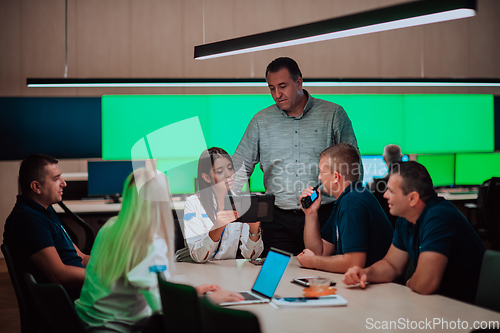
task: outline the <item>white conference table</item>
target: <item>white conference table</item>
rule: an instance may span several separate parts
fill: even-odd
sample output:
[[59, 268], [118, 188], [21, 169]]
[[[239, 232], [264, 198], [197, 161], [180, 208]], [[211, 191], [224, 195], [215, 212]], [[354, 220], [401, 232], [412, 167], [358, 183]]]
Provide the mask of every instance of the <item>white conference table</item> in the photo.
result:
[[[277, 296], [302, 296], [302, 287], [289, 282], [294, 278], [302, 276], [321, 276], [330, 278], [337, 282], [337, 293], [348, 301], [348, 306], [338, 307], [276, 309], [268, 304], [260, 304], [233, 306], [232, 308], [250, 311], [258, 316], [262, 331], [266, 333], [283, 332], [353, 332], [376, 331], [387, 332], [404, 331], [408, 332], [415, 331], [423, 332], [432, 331], [468, 332], [473, 330], [474, 321], [496, 322], [500, 326], [500, 313], [495, 312], [438, 295], [423, 296], [413, 292], [407, 287], [392, 283], [368, 285], [365, 290], [344, 285], [341, 280], [343, 275], [301, 268], [296, 258], [293, 257], [276, 291]], [[176, 263], [172, 278], [173, 282], [195, 285], [207, 283], [216, 284], [225, 289], [238, 291], [250, 290], [261, 266], [256, 266], [243, 259], [239, 260], [230, 260], [214, 261], [203, 264], [187, 263]], [[385, 322], [395, 321], [392, 328], [375, 329]], [[451, 329], [453, 323], [458, 324], [459, 319], [461, 327], [467, 323], [468, 329]], [[433, 330], [423, 326], [426, 321], [431, 323], [436, 322]], [[448, 330], [440, 324], [437, 326], [437, 320], [449, 322]], [[424, 329], [417, 329], [419, 324]], [[403, 330], [401, 324], [406, 325]], [[235, 326], [235, 332], [239, 331]]]

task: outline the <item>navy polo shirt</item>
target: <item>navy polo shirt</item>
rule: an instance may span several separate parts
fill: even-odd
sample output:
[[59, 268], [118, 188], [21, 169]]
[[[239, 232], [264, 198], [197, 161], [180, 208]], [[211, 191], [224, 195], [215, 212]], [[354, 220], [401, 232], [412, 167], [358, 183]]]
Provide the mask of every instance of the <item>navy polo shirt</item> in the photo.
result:
[[336, 254], [343, 254], [353, 252], [364, 252], [367, 254], [365, 266], [367, 267], [380, 260], [385, 256], [390, 246], [393, 235], [393, 228], [382, 208], [373, 194], [363, 186], [361, 181], [357, 181], [348, 186], [339, 197], [336, 201], [330, 217], [321, 231], [321, 235], [323, 239], [331, 243], [335, 244]]
[[[30, 256], [45, 248], [54, 246], [64, 264], [83, 268], [82, 260], [78, 255], [71, 239], [66, 232], [63, 227], [53, 208], [50, 206], [46, 209], [38, 203], [22, 195], [18, 195], [16, 204], [6, 221], [4, 231], [4, 242], [9, 248], [16, 263], [18, 263], [22, 274], [28, 272], [34, 275], [38, 282], [48, 282], [46, 277], [30, 259]], [[78, 296], [79, 292], [67, 288], [69, 294], [73, 297]]]
[[457, 208], [451, 203], [435, 195], [426, 205], [415, 224], [409, 222], [403, 218], [399, 218], [396, 223], [396, 228], [393, 240], [393, 244], [399, 249], [407, 252], [413, 265], [417, 267], [419, 254], [426, 251], [438, 252], [446, 256], [448, 260], [438, 292], [443, 295], [467, 302], [474, 303], [483, 256], [486, 249], [481, 240], [470, 224]]

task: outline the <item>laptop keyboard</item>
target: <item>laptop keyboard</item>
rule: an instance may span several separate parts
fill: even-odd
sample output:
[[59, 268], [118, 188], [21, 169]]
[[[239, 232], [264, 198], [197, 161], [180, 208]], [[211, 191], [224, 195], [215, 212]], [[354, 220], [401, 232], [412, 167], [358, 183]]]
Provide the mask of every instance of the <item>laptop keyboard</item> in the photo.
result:
[[260, 300], [260, 298], [258, 298], [249, 293], [245, 292], [243, 292], [241, 293], [245, 300]]

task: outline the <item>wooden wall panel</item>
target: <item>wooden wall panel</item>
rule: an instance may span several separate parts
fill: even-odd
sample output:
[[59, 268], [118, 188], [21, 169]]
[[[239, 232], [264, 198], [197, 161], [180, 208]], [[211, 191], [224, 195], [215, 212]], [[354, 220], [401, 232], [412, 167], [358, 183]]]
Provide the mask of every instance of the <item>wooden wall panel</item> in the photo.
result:
[[22, 91], [21, 56], [22, 52], [21, 45], [21, 3], [17, 0], [0, 1], [0, 50], [3, 50], [0, 53], [0, 96], [20, 96]]
[[184, 28], [182, 22], [182, 0], [171, 1], [153, 0], [146, 1], [131, 1], [131, 15], [129, 23], [131, 27], [130, 46], [131, 59], [130, 59], [131, 77], [183, 77], [181, 64], [184, 57], [183, 50], [181, 47], [184, 33]]
[[77, 77], [130, 77], [130, 40], [131, 32], [130, 17], [131, 13], [130, 8], [131, 1], [119, 0], [86, 0], [88, 1], [77, 1], [76, 12], [77, 72]]
[[48, 0], [43, 2], [34, 0], [22, 0], [21, 16], [21, 24], [22, 30], [21, 42], [22, 52], [21, 56], [22, 66], [22, 94], [33, 96], [65, 96], [73, 94], [71, 90], [65, 91], [49, 88], [38, 89], [28, 88], [26, 85], [26, 78], [31, 77], [63, 77], [65, 69], [65, 2], [58, 0]]
[[[202, 29], [199, 37], [203, 43], [203, 32], [204, 30], [205, 42], [208, 43], [235, 37], [234, 27], [239, 15], [234, 10], [235, 1], [227, 0], [211, 0], [204, 2], [204, 28], [203, 25], [203, 7], [201, 17]], [[200, 62], [199, 67], [200, 71], [199, 75], [195, 75], [194, 77], [201, 75], [204, 77], [230, 77], [235, 72], [239, 57], [223, 57], [221, 58], [202, 60], [196, 60], [196, 62]], [[197, 5], [202, 5], [203, 1]]]
[[[17, 185], [18, 173], [20, 161], [9, 161], [5, 162], [0, 162], [0, 188], [2, 189], [0, 192], [0, 231], [1, 239], [0, 243], [3, 242], [3, 234], [5, 221], [15, 205], [17, 192]], [[0, 251], [0, 258], [3, 258], [3, 255]]]
[[425, 42], [423, 46], [424, 62], [424, 77], [445, 77], [458, 78], [467, 77], [469, 52], [467, 33], [468, 27], [470, 20], [464, 19], [452, 21], [442, 22], [428, 25], [423, 27]]
[[[500, 3], [495, 0], [478, 0], [478, 15], [473, 18], [387, 32], [208, 60], [193, 60], [193, 46], [203, 43], [203, 28], [206, 43], [362, 11], [409, 1], [405, 0], [313, 0], [305, 2], [297, 0], [249, 1], [217, 0], [147, 0], [139, 2], [132, 0], [92, 0], [84, 1], [68, 0], [68, 77], [262, 77], [266, 66], [274, 58], [285, 55], [297, 59], [305, 77], [420, 77], [423, 71], [425, 77], [500, 77], [500, 46], [498, 34], [500, 30]], [[152, 93], [252, 93], [260, 90], [235, 88], [119, 89], [102, 88], [88, 89], [37, 89], [25, 87], [26, 77], [64, 77], [64, 1], [4, 0], [1, 4], [3, 18], [0, 24], [9, 33], [0, 37], [0, 44], [9, 51], [0, 53], [0, 96], [98, 96], [103, 94]], [[440, 92], [442, 89], [398, 88], [343, 88], [334, 91], [355, 93], [372, 92]], [[483, 92], [498, 93], [500, 89], [445, 89], [449, 92]]]
[[469, 22], [469, 28], [467, 36], [470, 57], [468, 58], [469, 76], [496, 78], [500, 78], [500, 1], [496, 0], [480, 0], [478, 3], [478, 9], [477, 16]]

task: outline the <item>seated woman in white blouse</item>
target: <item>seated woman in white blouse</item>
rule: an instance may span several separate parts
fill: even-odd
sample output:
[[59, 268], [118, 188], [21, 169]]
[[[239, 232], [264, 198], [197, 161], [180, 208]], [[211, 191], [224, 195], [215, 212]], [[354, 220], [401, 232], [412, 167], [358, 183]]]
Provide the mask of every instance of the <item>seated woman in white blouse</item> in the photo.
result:
[[[199, 160], [197, 178], [199, 190], [187, 199], [184, 209], [184, 235], [188, 249], [190, 258], [196, 262], [205, 262], [212, 259], [235, 259], [239, 247], [243, 257], [247, 259], [255, 259], [263, 252], [263, 245], [260, 228], [260, 222], [248, 223], [233, 222], [237, 219], [238, 213], [232, 210], [224, 210], [224, 199], [233, 186], [235, 173], [231, 158], [225, 150], [217, 147], [213, 147], [202, 152]], [[177, 259], [184, 261], [177, 253]]]

